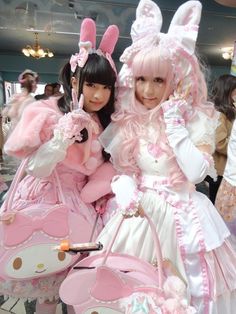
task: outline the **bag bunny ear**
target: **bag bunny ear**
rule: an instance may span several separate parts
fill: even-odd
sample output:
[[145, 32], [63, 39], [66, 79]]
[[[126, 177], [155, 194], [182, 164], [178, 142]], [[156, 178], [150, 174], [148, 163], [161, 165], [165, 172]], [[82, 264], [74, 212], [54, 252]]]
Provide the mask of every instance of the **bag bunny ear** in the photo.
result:
[[80, 31], [80, 38], [79, 45], [80, 49], [82, 47], [90, 49], [91, 48], [96, 48], [96, 26], [95, 22], [91, 19], [90, 18], [86, 18], [82, 21]]
[[158, 6], [153, 1], [149, 0], [140, 0], [140, 1], [136, 10], [136, 19], [131, 28], [131, 35], [133, 42], [134, 42], [151, 34], [157, 34], [160, 32], [162, 25], [162, 15], [160, 10]]
[[202, 6], [199, 1], [188, 1], [180, 6], [177, 10], [171, 22], [168, 32], [168, 34], [173, 35], [176, 39], [180, 41], [181, 45], [186, 50], [191, 54], [194, 52], [198, 33], [198, 27], [200, 22]]
[[111, 55], [113, 52], [119, 36], [119, 30], [117, 26], [115, 25], [110, 25], [105, 32], [103, 36], [98, 49], [105, 53], [109, 53]]

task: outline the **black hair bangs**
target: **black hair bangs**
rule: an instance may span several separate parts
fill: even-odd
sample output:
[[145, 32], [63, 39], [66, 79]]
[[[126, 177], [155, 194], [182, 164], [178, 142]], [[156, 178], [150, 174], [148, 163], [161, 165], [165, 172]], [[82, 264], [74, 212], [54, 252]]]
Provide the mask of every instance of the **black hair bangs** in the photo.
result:
[[95, 53], [89, 55], [88, 60], [86, 64], [81, 72], [81, 79], [82, 83], [85, 81], [92, 83], [96, 83], [109, 86], [113, 86], [115, 84], [116, 78], [116, 74], [112, 68], [109, 62], [106, 58]]

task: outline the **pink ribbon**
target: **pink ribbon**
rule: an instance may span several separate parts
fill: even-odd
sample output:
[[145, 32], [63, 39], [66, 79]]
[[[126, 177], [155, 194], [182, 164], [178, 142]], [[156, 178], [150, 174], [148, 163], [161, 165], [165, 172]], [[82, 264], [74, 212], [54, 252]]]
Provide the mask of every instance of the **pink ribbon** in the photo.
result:
[[88, 58], [88, 54], [89, 54], [88, 50], [87, 50], [83, 47], [81, 47], [80, 50], [80, 52], [75, 54], [71, 56], [70, 60], [71, 70], [74, 74], [75, 71], [77, 66], [81, 67], [85, 67], [84, 66]]
[[105, 54], [106, 59], [107, 59], [116, 75], [117, 77], [117, 72], [116, 67], [112, 58], [110, 54], [108, 53]]
[[61, 207], [57, 208], [56, 207], [46, 215], [42, 217], [31, 217], [19, 212], [15, 213], [15, 216], [12, 223], [8, 224], [3, 224], [4, 237], [3, 238], [4, 244], [7, 246], [15, 246], [20, 244], [26, 240], [36, 231], [40, 230], [49, 236], [53, 237], [57, 237], [61, 238], [67, 236], [69, 232], [68, 217], [69, 210], [65, 207]]

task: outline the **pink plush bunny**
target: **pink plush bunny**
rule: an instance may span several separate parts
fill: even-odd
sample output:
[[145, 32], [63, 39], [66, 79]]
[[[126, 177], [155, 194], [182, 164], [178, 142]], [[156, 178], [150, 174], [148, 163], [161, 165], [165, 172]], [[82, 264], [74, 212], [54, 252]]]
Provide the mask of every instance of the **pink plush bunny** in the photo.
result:
[[165, 300], [162, 305], [163, 313], [168, 314], [192, 314], [196, 313], [196, 311], [193, 307], [189, 306], [186, 297], [186, 287], [183, 281], [181, 280], [176, 276], [169, 276], [165, 282], [164, 285]]

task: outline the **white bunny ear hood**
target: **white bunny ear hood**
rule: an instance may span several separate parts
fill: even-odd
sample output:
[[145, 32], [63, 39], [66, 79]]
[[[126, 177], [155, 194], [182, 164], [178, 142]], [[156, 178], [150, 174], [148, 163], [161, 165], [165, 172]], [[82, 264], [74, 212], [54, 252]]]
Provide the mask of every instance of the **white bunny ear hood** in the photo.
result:
[[189, 1], [181, 5], [177, 10], [170, 24], [167, 34], [161, 33], [161, 29], [163, 20], [161, 12], [157, 4], [150, 0], [141, 0], [136, 11], [136, 19], [132, 25], [131, 30], [132, 45], [130, 47], [126, 48], [120, 59], [124, 63], [132, 62], [132, 58], [139, 50], [149, 46], [154, 46], [161, 45], [162, 41], [175, 40], [176, 46], [178, 46], [190, 53], [194, 53], [198, 32], [198, 28], [201, 16], [202, 4], [198, 1]]
[[148, 55], [150, 51], [157, 48], [160, 51], [162, 60], [166, 60], [171, 66], [171, 89], [174, 90], [182, 83], [183, 89], [191, 85], [192, 104], [194, 105], [200, 102], [199, 98], [206, 98], [206, 89], [199, 92], [198, 85], [199, 78], [195, 67], [199, 67], [197, 59], [194, 53], [198, 32], [199, 24], [201, 16], [202, 4], [198, 1], [188, 1], [180, 6], [175, 13], [171, 22], [167, 33], [161, 33], [163, 19], [161, 11], [157, 4], [151, 0], [140, 0], [136, 12], [136, 20], [132, 23], [131, 31], [132, 45], [126, 48], [120, 58], [120, 60], [123, 64], [118, 76], [118, 84], [119, 88], [117, 97], [116, 108], [125, 111], [135, 110], [137, 106], [132, 104], [134, 101], [134, 94], [135, 79], [132, 68], [134, 60], [137, 54]]
[[[195, 114], [197, 110], [213, 119], [215, 112], [213, 104], [206, 104], [207, 90], [205, 82], [195, 53], [195, 49], [202, 8], [200, 1], [188, 1], [181, 5], [176, 11], [171, 22], [167, 33], [162, 33], [161, 30], [163, 18], [160, 9], [156, 3], [150, 0], [140, 0], [136, 12], [136, 19], [132, 25], [131, 30], [131, 34], [132, 42], [131, 46], [127, 47], [120, 58], [120, 60], [123, 64], [118, 76], [118, 90], [115, 119], [122, 125], [126, 119], [120, 118], [129, 115], [135, 115], [142, 119], [148, 119], [158, 113], [159, 107], [144, 112], [139, 108], [135, 99], [135, 79], [132, 68], [136, 55], [139, 54], [145, 58], [155, 49], [161, 57], [160, 62], [164, 61], [168, 64], [171, 74], [170, 76], [171, 92], [181, 88], [180, 93], [181, 95], [188, 89], [188, 103], [191, 109], [188, 118], [189, 122]], [[118, 127], [115, 123], [111, 123], [105, 131], [104, 135], [101, 139], [106, 150], [112, 155], [118, 155], [119, 139], [121, 143], [125, 132], [123, 132], [121, 127], [120, 135], [118, 137]], [[115, 136], [116, 140], [112, 139], [111, 133]]]
[[136, 19], [132, 25], [131, 30], [131, 36], [133, 43], [137, 41], [142, 38], [146, 39], [145, 38], [147, 35], [153, 37], [153, 34], [157, 34], [160, 32], [162, 25], [162, 21], [163, 21], [161, 12], [158, 6], [153, 2], [149, 0], [144, 0], [146, 1], [140, 1], [138, 6], [136, 10]]
[[199, 25], [201, 16], [202, 4], [198, 1], [188, 1], [180, 6], [177, 10], [170, 24], [169, 29], [167, 34], [172, 37], [174, 37], [180, 46], [190, 54], [193, 54], [195, 50], [195, 46], [197, 38]]

